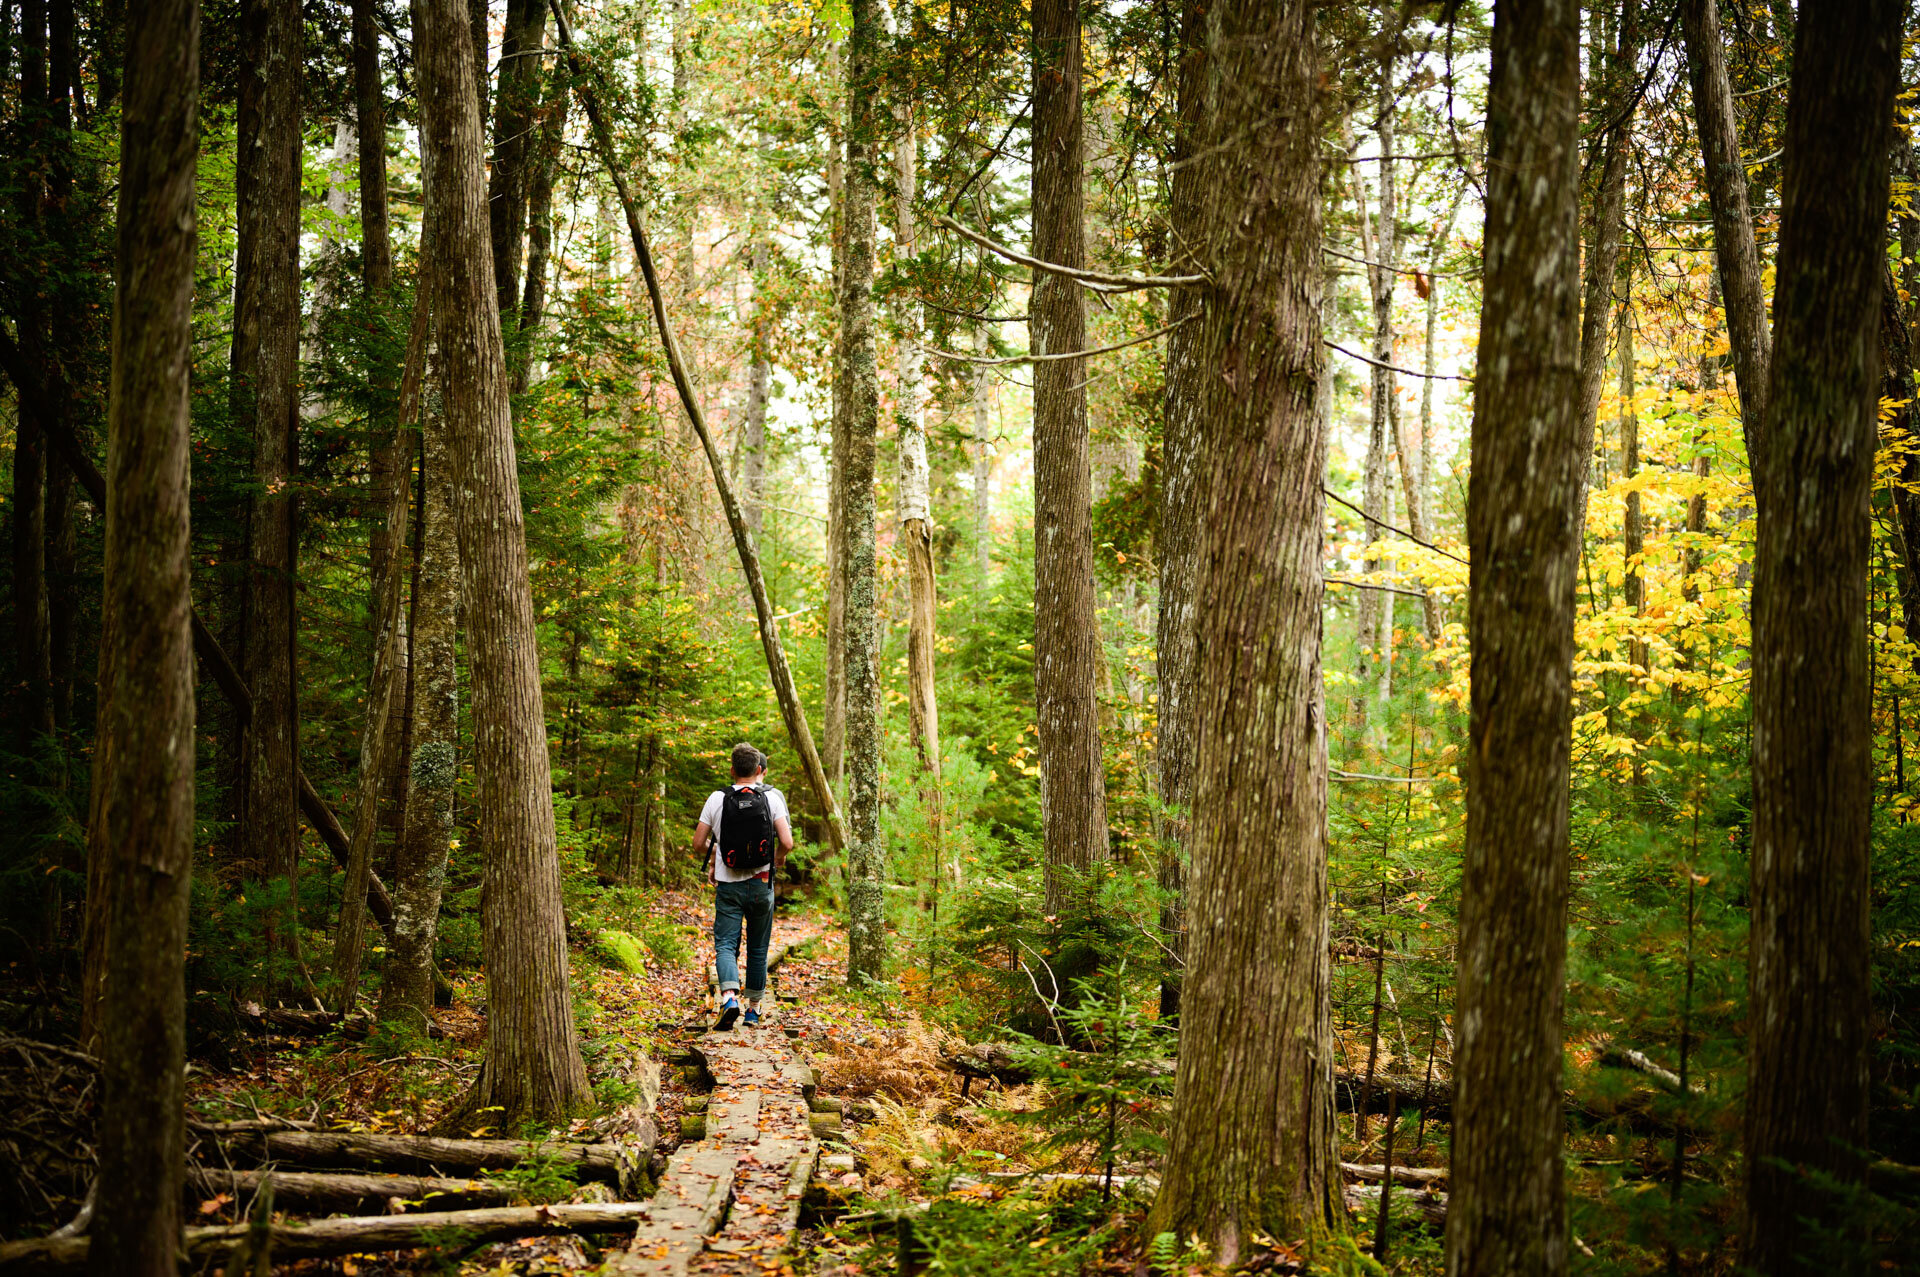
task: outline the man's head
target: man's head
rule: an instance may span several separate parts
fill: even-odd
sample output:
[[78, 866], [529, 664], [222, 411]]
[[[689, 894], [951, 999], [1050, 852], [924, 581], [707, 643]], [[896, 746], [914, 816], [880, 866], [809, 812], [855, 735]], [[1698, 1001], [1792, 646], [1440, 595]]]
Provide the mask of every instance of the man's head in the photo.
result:
[[764, 769], [766, 762], [765, 756], [755, 747], [746, 742], [742, 742], [733, 747], [731, 754], [731, 770], [733, 778], [738, 782], [751, 779]]

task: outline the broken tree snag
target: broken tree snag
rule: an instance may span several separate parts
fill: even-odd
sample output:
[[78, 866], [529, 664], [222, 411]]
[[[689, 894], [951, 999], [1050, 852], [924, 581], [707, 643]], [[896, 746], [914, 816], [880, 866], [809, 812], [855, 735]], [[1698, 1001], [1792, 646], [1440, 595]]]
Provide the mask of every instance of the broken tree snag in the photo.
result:
[[[646, 1218], [650, 1204], [625, 1202], [545, 1205], [368, 1217], [346, 1217], [294, 1225], [272, 1225], [270, 1251], [275, 1264], [297, 1259], [408, 1249], [468, 1248], [496, 1241], [539, 1235], [612, 1233], [627, 1230]], [[77, 1271], [86, 1264], [89, 1246], [87, 1238], [62, 1238], [0, 1244], [0, 1272], [17, 1273]], [[194, 1263], [225, 1259], [235, 1246], [247, 1240], [251, 1225], [185, 1229], [182, 1248]]]
[[424, 1209], [435, 1211], [509, 1205], [517, 1190], [513, 1184], [501, 1181], [420, 1176], [317, 1172], [235, 1170], [195, 1165], [188, 1170], [188, 1192], [203, 1200], [225, 1192], [240, 1200], [249, 1197], [271, 1179], [276, 1206], [293, 1207], [319, 1213], [390, 1213], [396, 1201], [407, 1204], [409, 1210]]
[[570, 23], [559, 0], [549, 0], [556, 23], [557, 36], [574, 76], [574, 87], [589, 118], [594, 145], [618, 194], [649, 295], [657, 327], [679, 397], [705, 451], [753, 600], [769, 672], [788, 732], [811, 787], [820, 800], [830, 843], [836, 853], [844, 852], [844, 831], [778, 632], [754, 539], [727, 475], [726, 467], [700, 406], [668, 318], [648, 239], [622, 167], [617, 161], [612, 136], [586, 63], [574, 47]]
[[[367, 1134], [344, 1132], [273, 1131], [217, 1137], [230, 1153], [272, 1162], [317, 1167], [344, 1167], [423, 1174], [442, 1172], [509, 1169], [534, 1156], [573, 1165], [580, 1178], [618, 1183], [623, 1158], [634, 1156], [639, 1140], [622, 1143], [551, 1143], [490, 1139], [449, 1139], [427, 1136]], [[638, 1153], [642, 1162], [652, 1151], [651, 1143]]]

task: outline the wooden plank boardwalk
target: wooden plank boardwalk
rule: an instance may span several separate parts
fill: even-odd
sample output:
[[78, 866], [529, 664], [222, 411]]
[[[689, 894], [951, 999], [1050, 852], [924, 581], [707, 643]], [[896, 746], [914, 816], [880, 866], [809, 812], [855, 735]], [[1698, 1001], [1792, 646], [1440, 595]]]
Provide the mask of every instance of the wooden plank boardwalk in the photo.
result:
[[634, 1277], [681, 1277], [686, 1274], [758, 1274], [785, 1248], [797, 1223], [802, 1200], [819, 1160], [819, 1146], [808, 1117], [814, 1077], [778, 1024], [767, 1022], [753, 1028], [705, 1032], [692, 1047], [713, 1079], [704, 1138], [684, 1145], [673, 1154], [630, 1249], [609, 1259], [604, 1271]]

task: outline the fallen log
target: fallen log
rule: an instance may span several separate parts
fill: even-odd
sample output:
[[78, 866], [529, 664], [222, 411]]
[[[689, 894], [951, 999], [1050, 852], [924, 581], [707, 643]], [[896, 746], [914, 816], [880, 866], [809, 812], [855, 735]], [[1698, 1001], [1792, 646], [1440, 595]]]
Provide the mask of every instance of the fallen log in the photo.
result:
[[[448, 1248], [466, 1249], [486, 1243], [540, 1235], [611, 1233], [629, 1229], [648, 1216], [650, 1203], [626, 1202], [543, 1205], [369, 1217], [346, 1217], [299, 1224], [271, 1225], [271, 1258], [276, 1264], [298, 1259], [401, 1250]], [[70, 1272], [86, 1266], [89, 1238], [38, 1239], [0, 1245], [0, 1273]], [[184, 1229], [183, 1248], [189, 1260], [198, 1263], [225, 1258], [235, 1246], [247, 1241], [250, 1224]]]
[[[1357, 1112], [1364, 1098], [1369, 1115], [1422, 1109], [1430, 1119], [1450, 1120], [1455, 1087], [1451, 1079], [1375, 1073], [1369, 1092], [1361, 1071], [1335, 1068], [1333, 1079], [1336, 1108], [1345, 1112]], [[1672, 1113], [1655, 1113], [1656, 1102], [1667, 1098], [1663, 1090], [1638, 1091], [1616, 1098], [1565, 1099], [1567, 1116], [1590, 1126], [1618, 1122], [1639, 1133], [1670, 1134], [1676, 1125]], [[1024, 1049], [1004, 1041], [973, 1044], [947, 1044], [940, 1049], [940, 1058], [947, 1067], [969, 1081], [990, 1078], [1012, 1086], [1033, 1080]], [[1170, 1078], [1176, 1069], [1174, 1059], [1145, 1061], [1131, 1066], [1131, 1073], [1140, 1078]], [[1697, 1120], [1686, 1125], [1687, 1130], [1696, 1132], [1703, 1128]]]
[[213, 1134], [229, 1152], [262, 1161], [311, 1167], [348, 1168], [434, 1175], [447, 1171], [505, 1170], [539, 1157], [572, 1165], [580, 1178], [618, 1183], [623, 1164], [636, 1155], [642, 1162], [652, 1153], [652, 1130], [637, 1131], [634, 1141], [585, 1143], [577, 1142], [542, 1143], [495, 1139], [452, 1139], [428, 1136], [291, 1130]]
[[[1395, 1184], [1417, 1187], [1429, 1187], [1446, 1180], [1448, 1173], [1447, 1168], [1415, 1168], [1395, 1165], [1390, 1173]], [[1343, 1172], [1362, 1182], [1378, 1184], [1386, 1176], [1386, 1167], [1382, 1164], [1360, 1164], [1341, 1162], [1340, 1167]]]
[[[1410, 1210], [1428, 1223], [1438, 1227], [1444, 1227], [1447, 1209], [1447, 1195], [1430, 1191], [1412, 1191], [1400, 1189], [1393, 1193], [1394, 1218], [1404, 1218], [1401, 1211]], [[1377, 1217], [1380, 1209], [1382, 1188], [1376, 1185], [1349, 1184], [1344, 1187], [1343, 1196], [1348, 1208], [1368, 1221]]]
[[195, 1200], [205, 1200], [226, 1193], [238, 1198], [257, 1192], [268, 1179], [272, 1181], [277, 1206], [299, 1207], [305, 1213], [401, 1213], [394, 1203], [417, 1205], [424, 1202], [433, 1210], [512, 1205], [517, 1189], [510, 1181], [361, 1173], [242, 1170], [196, 1165], [189, 1166], [186, 1187]]

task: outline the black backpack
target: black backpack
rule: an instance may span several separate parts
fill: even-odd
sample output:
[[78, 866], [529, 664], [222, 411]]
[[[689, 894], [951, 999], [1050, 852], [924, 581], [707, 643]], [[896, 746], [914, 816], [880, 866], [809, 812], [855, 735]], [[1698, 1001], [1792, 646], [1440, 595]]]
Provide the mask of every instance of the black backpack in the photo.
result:
[[772, 864], [776, 833], [765, 787], [753, 786], [743, 789], [730, 786], [724, 792], [720, 820], [720, 845], [722, 860], [729, 870], [738, 873], [756, 873]]

